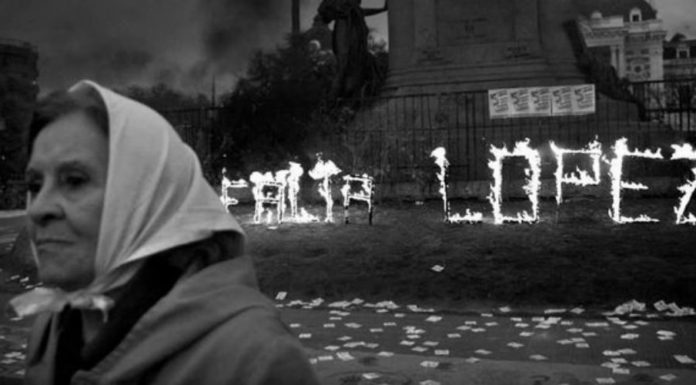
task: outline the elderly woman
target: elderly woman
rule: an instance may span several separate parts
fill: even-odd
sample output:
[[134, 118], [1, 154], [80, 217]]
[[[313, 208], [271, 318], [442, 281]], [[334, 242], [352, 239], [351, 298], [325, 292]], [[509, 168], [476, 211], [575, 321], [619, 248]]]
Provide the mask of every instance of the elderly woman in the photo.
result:
[[317, 384], [316, 378], [297, 341], [284, 326], [274, 305], [258, 291], [251, 261], [243, 252], [244, 233], [238, 224], [222, 207], [214, 191], [204, 179], [196, 156], [161, 116], [146, 107], [86, 80], [61, 94], [51, 95], [39, 104], [30, 132], [31, 146], [27, 175], [29, 190], [28, 225], [40, 278], [47, 287], [20, 296], [11, 301], [19, 314], [37, 314], [27, 355], [26, 384]]

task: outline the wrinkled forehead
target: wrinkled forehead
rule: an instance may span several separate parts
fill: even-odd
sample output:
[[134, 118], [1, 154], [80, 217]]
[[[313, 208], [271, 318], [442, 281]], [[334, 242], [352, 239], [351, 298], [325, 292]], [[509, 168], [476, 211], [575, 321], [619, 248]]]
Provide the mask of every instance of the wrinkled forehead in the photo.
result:
[[63, 164], [82, 165], [98, 169], [105, 172], [108, 162], [108, 137], [99, 129], [94, 121], [88, 117], [84, 111], [75, 111], [59, 118], [42, 129], [36, 137], [32, 146], [32, 150], [27, 169], [35, 171], [51, 169]]

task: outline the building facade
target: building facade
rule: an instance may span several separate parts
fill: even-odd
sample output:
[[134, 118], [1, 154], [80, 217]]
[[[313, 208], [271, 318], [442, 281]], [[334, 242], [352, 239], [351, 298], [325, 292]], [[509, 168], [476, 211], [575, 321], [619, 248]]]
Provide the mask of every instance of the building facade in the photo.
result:
[[696, 39], [686, 40], [688, 39], [674, 39], [665, 43], [663, 59], [664, 61], [664, 76], [665, 80], [678, 79], [687, 79], [696, 78]]
[[649, 2], [644, 0], [578, 0], [580, 14], [578, 22], [587, 47], [594, 53], [612, 65], [620, 78], [626, 78], [631, 81], [639, 81], [662, 80], [664, 76], [663, 55], [663, 43], [667, 33], [663, 26], [662, 20], [657, 17], [657, 12]]

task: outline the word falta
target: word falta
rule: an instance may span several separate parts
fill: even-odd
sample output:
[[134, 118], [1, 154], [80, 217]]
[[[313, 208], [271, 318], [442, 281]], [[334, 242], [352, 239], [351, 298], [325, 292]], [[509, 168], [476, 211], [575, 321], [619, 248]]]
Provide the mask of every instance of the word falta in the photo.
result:
[[[272, 224], [274, 216], [279, 224], [286, 220], [299, 223], [318, 222], [318, 217], [308, 213], [305, 209], [298, 206], [298, 197], [300, 190], [300, 178], [304, 174], [304, 170], [299, 163], [289, 162], [289, 169], [270, 173], [253, 172], [249, 179], [254, 184], [252, 191], [255, 202], [254, 223], [262, 223], [265, 212], [266, 224]], [[344, 222], [349, 224], [349, 207], [352, 202], [366, 202], [368, 209], [369, 224], [372, 224], [373, 208], [373, 178], [367, 175], [343, 175], [344, 184], [340, 190], [343, 196]], [[324, 161], [321, 154], [317, 154], [317, 162], [313, 169], [308, 173], [311, 178], [320, 181], [318, 189], [319, 194], [325, 199], [326, 207], [325, 222], [334, 222], [333, 213], [333, 207], [334, 203], [331, 185], [332, 178], [343, 171], [330, 160]], [[244, 180], [231, 181], [226, 176], [226, 168], [222, 169], [223, 174], [220, 200], [225, 207], [238, 204], [238, 200], [229, 196], [229, 188], [248, 188], [248, 183]], [[286, 200], [290, 203], [290, 212], [288, 218]]]
[[[492, 158], [488, 163], [493, 175], [493, 181], [488, 199], [491, 204], [494, 224], [513, 223], [536, 223], [539, 219], [539, 192], [541, 185], [541, 157], [539, 151], [528, 146], [530, 141], [528, 139], [516, 143], [513, 149], [491, 145]], [[647, 223], [660, 221], [645, 215], [628, 217], [621, 214], [621, 194], [623, 190], [649, 190], [644, 184], [623, 180], [622, 171], [625, 160], [631, 157], [648, 159], [665, 160], [660, 150], [629, 150], [627, 138], [620, 138], [613, 146], [614, 158], [610, 160], [603, 156], [601, 143], [595, 140], [582, 149], [559, 148], [553, 141], [549, 144], [556, 158], [557, 168], [555, 174], [557, 205], [563, 203], [563, 185], [589, 186], [601, 184], [600, 172], [601, 160], [608, 164], [611, 183], [612, 206], [608, 214], [615, 223]], [[303, 208], [298, 211], [297, 196], [299, 192], [299, 180], [304, 171], [298, 163], [290, 162], [290, 170], [281, 170], [274, 174], [254, 172], [250, 177], [255, 203], [254, 221], [259, 224], [266, 210], [266, 222], [270, 223], [274, 215], [266, 206], [275, 206], [276, 216], [279, 223], [283, 220], [286, 210], [286, 196], [291, 208], [290, 220], [297, 222], [316, 222], [318, 218], [306, 212]], [[530, 166], [524, 170], [528, 178], [523, 188], [532, 206], [531, 212], [523, 211], [511, 216], [504, 215], [502, 211], [503, 160], [512, 157], [524, 157]], [[448, 223], [483, 223], [483, 213], [467, 210], [464, 215], [451, 213], [448, 195], [448, 182], [447, 178], [449, 165], [444, 147], [438, 147], [430, 153], [439, 169], [437, 176], [443, 204], [444, 221]], [[348, 223], [348, 208], [352, 200], [367, 202], [371, 224], [373, 205], [373, 178], [366, 175], [355, 176], [347, 175], [343, 177], [345, 183], [341, 190], [343, 195], [345, 219]], [[333, 202], [330, 185], [332, 177], [342, 172], [331, 160], [325, 161], [318, 155], [318, 162], [309, 174], [313, 179], [321, 181], [318, 191], [327, 204], [325, 222], [333, 222]], [[676, 224], [687, 224], [696, 225], [696, 217], [692, 213], [684, 214], [696, 188], [696, 167], [691, 169], [694, 179], [677, 188], [682, 194], [674, 211], [676, 215]], [[591, 172], [579, 169], [570, 173], [564, 173], [564, 160], [567, 155], [588, 156], [592, 162]], [[231, 181], [225, 177], [223, 168], [221, 201], [225, 207], [239, 202], [228, 195], [228, 188], [245, 188], [249, 186], [245, 180]], [[696, 161], [696, 151], [690, 144], [672, 145], [674, 152], [669, 160], [685, 160]], [[353, 186], [356, 181], [362, 186], [356, 190]]]
[[[495, 224], [512, 223], [536, 223], [539, 218], [538, 214], [541, 167], [541, 159], [539, 151], [529, 146], [529, 139], [517, 143], [513, 149], [509, 150], [504, 146], [500, 148], [492, 145], [490, 151], [494, 158], [487, 163], [493, 174], [493, 182], [488, 200], [491, 204]], [[608, 214], [615, 223], [647, 223], [660, 221], [644, 214], [637, 217], [628, 217], [621, 214], [621, 196], [623, 190], [649, 190], [645, 184], [622, 180], [623, 163], [630, 157], [647, 159], [664, 160], [661, 149], [650, 151], [629, 150], [627, 138], [620, 138], [612, 147], [615, 156], [610, 161], [602, 155], [602, 145], [596, 139], [585, 147], [580, 149], [567, 149], [558, 147], [553, 141], [548, 142], [556, 158], [557, 168], [555, 173], [556, 191], [556, 201], [559, 206], [563, 201], [563, 185], [587, 186], [600, 184], [600, 162], [603, 161], [609, 165], [609, 173], [611, 184], [612, 206]], [[524, 171], [528, 178], [523, 188], [532, 206], [531, 212], [522, 211], [513, 216], [507, 216], [502, 214], [502, 179], [503, 159], [512, 157], [524, 157], [530, 166]], [[471, 212], [468, 208], [465, 215], [451, 214], [447, 194], [447, 170], [449, 166], [444, 147], [438, 147], [431, 154], [440, 170], [437, 175], [440, 185], [439, 191], [442, 197], [445, 222], [452, 223], [479, 223], [483, 221], [483, 214], [479, 212]], [[696, 217], [692, 213], [684, 214], [696, 188], [696, 166], [691, 169], [694, 179], [677, 188], [682, 194], [674, 211], [676, 215], [676, 225], [687, 224], [696, 225]], [[578, 168], [575, 172], [563, 173], [565, 155], [587, 155], [592, 161], [592, 173]], [[674, 152], [669, 160], [685, 160], [696, 161], [696, 152], [689, 143], [681, 145], [672, 145]]]

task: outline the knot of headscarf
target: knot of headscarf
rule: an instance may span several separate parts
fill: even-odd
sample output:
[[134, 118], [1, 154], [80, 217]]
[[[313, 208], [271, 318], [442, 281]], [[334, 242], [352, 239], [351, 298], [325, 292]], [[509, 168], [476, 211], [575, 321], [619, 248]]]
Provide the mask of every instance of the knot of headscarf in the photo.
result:
[[10, 300], [8, 310], [8, 315], [14, 318], [22, 318], [48, 311], [55, 312], [59, 312], [67, 306], [77, 309], [101, 311], [103, 322], [108, 321], [108, 310], [112, 308], [114, 302], [110, 297], [81, 290], [69, 293], [57, 288], [47, 288], [39, 287], [17, 296]]

